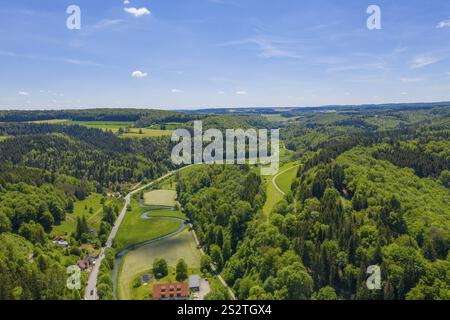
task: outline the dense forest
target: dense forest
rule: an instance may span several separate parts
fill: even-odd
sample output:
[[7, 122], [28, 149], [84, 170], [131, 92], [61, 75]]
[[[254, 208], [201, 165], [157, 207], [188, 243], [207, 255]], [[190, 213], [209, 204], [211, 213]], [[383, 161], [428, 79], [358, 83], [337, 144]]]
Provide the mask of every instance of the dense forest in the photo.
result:
[[[241, 173], [241, 183], [232, 188], [234, 193], [219, 188], [225, 179], [220, 173], [227, 169], [202, 169], [181, 181], [179, 193], [207, 251], [222, 271], [223, 276], [240, 299], [450, 299], [450, 202], [449, 179], [450, 172], [449, 107], [413, 110], [367, 110], [363, 113], [289, 113], [294, 120], [284, 123], [282, 137], [286, 146], [294, 152], [293, 158], [302, 160], [290, 191], [275, 208], [266, 222], [259, 209], [264, 195], [259, 179]], [[367, 267], [377, 264], [381, 269], [381, 290], [369, 290], [366, 285]], [[248, 204], [238, 197], [241, 189], [250, 190]], [[235, 194], [234, 202], [229, 194]], [[211, 175], [214, 170], [220, 174]]]
[[[119, 194], [127, 190], [127, 184], [158, 177], [173, 168], [170, 159], [171, 144], [169, 138], [135, 139], [120, 139], [115, 134], [97, 129], [90, 129], [83, 126], [13, 122], [0, 124], [1, 135], [10, 137], [0, 143], [0, 299], [81, 299], [85, 293], [83, 285], [79, 290], [66, 290], [67, 273], [65, 268], [76, 264], [98, 250], [105, 243], [118, 214], [119, 206], [106, 203], [107, 195], [112, 193]], [[54, 244], [54, 239], [62, 232], [54, 232], [55, 228], [68, 223], [67, 216], [73, 216], [74, 203], [86, 200], [93, 193], [103, 195], [99, 227], [94, 228], [86, 216], [94, 215], [93, 209], [86, 206], [84, 210], [86, 215], [76, 217], [73, 228], [63, 239], [63, 245]], [[82, 273], [82, 280], [86, 282], [87, 274]]]
[[[450, 299], [450, 108], [440, 104], [422, 105], [356, 106], [280, 110], [276, 109], [207, 110], [202, 113], [123, 109], [43, 111], [0, 111], [0, 149], [0, 299], [81, 299], [84, 290], [66, 290], [67, 268], [104, 245], [119, 212], [119, 196], [129, 190], [130, 185], [158, 177], [175, 168], [170, 159], [172, 144], [170, 137], [122, 138], [112, 131], [89, 128], [81, 125], [32, 122], [59, 119], [79, 121], [127, 121], [137, 128], [161, 127], [175, 123], [181, 127], [191, 128], [194, 120], [203, 120], [203, 128], [280, 128], [284, 150], [283, 163], [298, 161], [300, 165], [289, 191], [267, 216], [263, 212], [269, 180], [259, 176], [258, 168], [247, 166], [202, 165], [186, 174], [176, 176], [178, 199], [192, 223], [203, 248], [239, 299]], [[73, 217], [74, 207], [94, 195], [100, 199], [100, 218], [95, 228], [84, 214]], [[109, 274], [114, 262], [113, 250], [107, 252], [98, 292], [112, 299]], [[381, 266], [382, 290], [367, 290], [367, 268], [372, 265]], [[68, 246], [54, 245], [55, 230], [68, 223], [74, 225], [65, 236]], [[207, 297], [211, 299], [228, 299], [227, 291], [215, 290]], [[86, 205], [80, 211], [92, 213], [93, 209]]]

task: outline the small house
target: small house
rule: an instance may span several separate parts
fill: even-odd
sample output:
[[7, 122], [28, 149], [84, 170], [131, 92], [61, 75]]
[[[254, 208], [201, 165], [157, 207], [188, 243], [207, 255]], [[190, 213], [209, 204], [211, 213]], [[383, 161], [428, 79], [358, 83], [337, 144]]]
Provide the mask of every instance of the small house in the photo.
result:
[[55, 245], [56, 244], [65, 248], [66, 248], [70, 245], [69, 244], [68, 242], [64, 240], [65, 239], [61, 237], [57, 237], [52, 241]]
[[87, 256], [85, 257], [81, 260], [80, 259], [77, 263], [77, 265], [82, 271], [83, 269], [83, 271], [88, 269], [89, 267], [89, 260]]

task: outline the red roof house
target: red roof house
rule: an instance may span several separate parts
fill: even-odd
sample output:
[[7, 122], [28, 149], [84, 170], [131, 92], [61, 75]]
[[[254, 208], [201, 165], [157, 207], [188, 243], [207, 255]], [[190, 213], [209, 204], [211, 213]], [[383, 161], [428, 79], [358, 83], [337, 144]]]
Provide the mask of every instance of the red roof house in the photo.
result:
[[184, 300], [188, 298], [189, 294], [189, 289], [188, 284], [182, 283], [175, 283], [171, 284], [155, 284], [153, 287], [153, 300]]

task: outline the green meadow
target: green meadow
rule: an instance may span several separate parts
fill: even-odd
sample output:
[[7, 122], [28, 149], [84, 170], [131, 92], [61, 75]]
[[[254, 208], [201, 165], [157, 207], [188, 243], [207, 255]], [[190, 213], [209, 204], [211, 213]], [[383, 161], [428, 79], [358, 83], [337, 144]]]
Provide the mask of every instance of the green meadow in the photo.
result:
[[87, 221], [89, 226], [98, 231], [100, 224], [103, 217], [103, 208], [102, 199], [104, 199], [104, 204], [112, 207], [117, 206], [122, 210], [123, 204], [123, 200], [111, 197], [104, 197], [100, 194], [96, 193], [93, 193], [83, 201], [78, 201], [74, 202], [74, 213], [66, 213], [66, 220], [59, 225], [54, 227], [53, 232], [56, 235], [60, 235], [62, 236], [69, 235], [76, 230], [76, 221], [78, 217], [86, 216]]

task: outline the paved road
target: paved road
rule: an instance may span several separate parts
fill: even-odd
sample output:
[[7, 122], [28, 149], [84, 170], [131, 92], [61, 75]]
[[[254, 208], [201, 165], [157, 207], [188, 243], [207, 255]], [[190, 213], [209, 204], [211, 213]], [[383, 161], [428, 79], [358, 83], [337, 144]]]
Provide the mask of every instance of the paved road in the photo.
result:
[[[211, 270], [213, 270], [221, 283], [226, 287], [229, 293], [229, 294], [233, 300], [236, 300], [236, 298], [233, 291], [232, 290], [228, 285], [224, 279], [222, 277], [213, 264], [210, 264]], [[192, 225], [191, 224], [191, 228], [197, 245], [202, 255], [205, 255], [205, 253], [199, 242], [198, 238]]]
[[293, 170], [295, 168], [300, 166], [300, 164], [294, 166], [284, 170], [276, 174], [272, 179], [272, 183], [277, 190], [278, 191], [283, 195], [286, 195], [286, 193], [280, 189], [278, 185], [276, 183], [276, 179], [281, 175], [288, 171]]
[[104, 257], [105, 250], [111, 247], [114, 239], [126, 214], [128, 205], [130, 204], [131, 196], [150, 186], [163, 180], [179, 171], [183, 170], [191, 166], [193, 165], [190, 165], [174, 171], [172, 171], [161, 177], [139, 188], [134, 190], [125, 196], [125, 204], [111, 231], [111, 232], [105, 245], [101, 250], [99, 256], [96, 260], [95, 264], [90, 273], [85, 293], [85, 300], [97, 300], [98, 296], [96, 290], [98, 274], [100, 269], [101, 263]]

